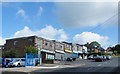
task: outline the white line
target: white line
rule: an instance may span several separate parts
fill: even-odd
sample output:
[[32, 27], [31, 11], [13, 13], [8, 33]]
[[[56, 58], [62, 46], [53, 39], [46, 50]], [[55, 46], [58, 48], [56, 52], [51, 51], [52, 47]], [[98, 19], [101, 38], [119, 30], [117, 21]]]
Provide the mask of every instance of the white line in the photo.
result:
[[[47, 69], [54, 68], [58, 68], [60, 66], [57, 66], [53, 67], [30, 67], [33, 68], [42, 68]], [[29, 67], [28, 66], [28, 68], [29, 68]]]
[[101, 66], [101, 64], [100, 64], [96, 66]]

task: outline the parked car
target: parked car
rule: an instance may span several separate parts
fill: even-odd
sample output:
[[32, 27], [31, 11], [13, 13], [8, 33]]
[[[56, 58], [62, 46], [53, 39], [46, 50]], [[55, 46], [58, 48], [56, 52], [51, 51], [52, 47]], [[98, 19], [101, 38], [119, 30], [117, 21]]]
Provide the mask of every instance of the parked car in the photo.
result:
[[94, 60], [98, 55], [91, 55], [87, 58], [90, 59]]
[[93, 59], [94, 58], [93, 55], [91, 55], [87, 57], [89, 58], [87, 59]]
[[112, 57], [110, 55], [106, 55], [107, 60], [110, 60]]
[[7, 68], [8, 67], [8, 63], [12, 61], [11, 60], [3, 58], [2, 61], [2, 67], [6, 67]]
[[25, 59], [14, 59], [12, 62], [8, 63], [9, 68], [10, 67], [12, 67], [19, 66], [17, 67], [24, 66], [25, 66]]
[[107, 60], [106, 56], [104, 55], [100, 56], [97, 56], [95, 59], [96, 62], [102, 62]]
[[68, 57], [66, 61], [75, 61], [76, 59], [76, 57]]

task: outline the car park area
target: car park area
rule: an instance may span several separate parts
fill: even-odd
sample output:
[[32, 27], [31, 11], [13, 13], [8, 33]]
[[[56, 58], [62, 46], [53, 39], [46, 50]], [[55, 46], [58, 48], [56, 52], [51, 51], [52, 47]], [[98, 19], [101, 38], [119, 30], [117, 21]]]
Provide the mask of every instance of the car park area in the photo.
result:
[[91, 55], [87, 57], [89, 58], [87, 59], [91, 59], [95, 61], [96, 62], [101, 62], [109, 60], [111, 60], [112, 57], [109, 55], [97, 55], [95, 56]]

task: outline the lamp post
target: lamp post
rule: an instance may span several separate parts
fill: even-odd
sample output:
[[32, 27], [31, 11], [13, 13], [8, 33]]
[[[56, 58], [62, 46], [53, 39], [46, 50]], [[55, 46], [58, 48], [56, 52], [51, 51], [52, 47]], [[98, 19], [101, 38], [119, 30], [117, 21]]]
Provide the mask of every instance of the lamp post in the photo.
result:
[[41, 52], [39, 47], [38, 49], [38, 56], [40, 64], [39, 62], [40, 66], [41, 64]]

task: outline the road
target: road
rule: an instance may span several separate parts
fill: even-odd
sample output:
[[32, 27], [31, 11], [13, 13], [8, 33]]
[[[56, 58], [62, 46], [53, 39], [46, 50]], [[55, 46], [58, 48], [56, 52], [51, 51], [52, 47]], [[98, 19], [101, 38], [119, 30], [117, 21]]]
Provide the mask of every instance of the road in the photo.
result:
[[70, 65], [79, 64], [84, 64], [82, 66], [76, 67], [72, 67], [68, 68], [67, 66], [67, 68], [63, 68], [59, 69], [60, 68], [56, 69], [52, 70], [54, 69], [51, 70], [37, 70], [32, 72], [113, 72], [117, 69], [118, 65], [118, 58], [111, 58], [113, 59], [102, 62], [96, 62], [93, 60], [82, 60], [76, 61], [70, 64]]
[[[60, 65], [62, 66], [57, 68], [51, 69], [39, 69], [39, 68], [36, 70], [37, 69], [33, 70], [33, 69], [29, 72], [24, 72], [25, 73], [29, 74], [42, 73], [58, 72], [113, 72], [118, 71], [118, 61], [119, 63], [118, 59], [120, 59], [120, 57], [118, 58], [113, 58], [110, 60], [109, 60], [102, 62], [95, 62], [94, 60], [90, 60], [84, 59], [71, 62], [66, 62], [57, 64], [55, 65]], [[3, 74], [11, 74], [6, 71], [4, 71]], [[64, 66], [68, 66], [69, 67], [64, 67]], [[23, 72], [22, 73], [19, 74], [23, 74]], [[13, 74], [12, 71], [11, 73]]]

